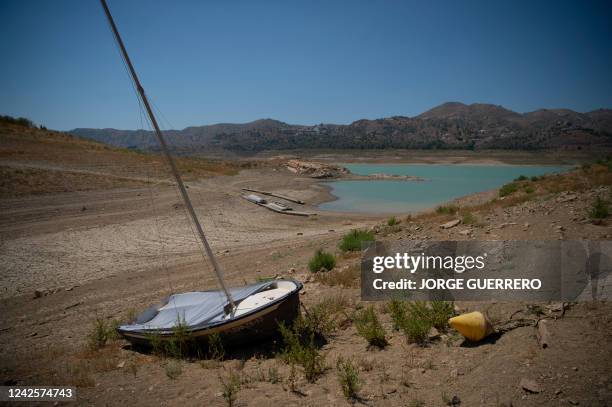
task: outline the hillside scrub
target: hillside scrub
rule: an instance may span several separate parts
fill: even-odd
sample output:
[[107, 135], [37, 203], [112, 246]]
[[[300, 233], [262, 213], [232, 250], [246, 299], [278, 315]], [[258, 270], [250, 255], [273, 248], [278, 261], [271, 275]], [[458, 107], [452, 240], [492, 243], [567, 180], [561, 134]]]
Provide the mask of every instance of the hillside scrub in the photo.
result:
[[609, 215], [609, 203], [598, 196], [591, 209], [588, 215], [593, 219], [606, 219]]
[[372, 232], [363, 230], [352, 230], [352, 231], [344, 235], [341, 242], [339, 246], [341, 250], [345, 252], [350, 251], [358, 251], [362, 250], [363, 243], [368, 242], [374, 241], [374, 235]]
[[440, 206], [436, 208], [436, 213], [439, 214], [445, 214], [452, 215], [456, 213], [459, 209], [457, 206], [451, 205], [447, 205], [449, 206]]
[[336, 261], [335, 257], [333, 254], [326, 252], [321, 249], [318, 249], [310, 260], [308, 264], [309, 270], [314, 273], [319, 272], [323, 270], [330, 271], [335, 267]]
[[501, 197], [505, 197], [517, 191], [518, 190], [518, 186], [515, 182], [511, 182], [504, 185], [500, 188], [499, 192], [499, 196]]
[[355, 314], [354, 321], [358, 334], [368, 341], [369, 347], [374, 347], [383, 348], [387, 346], [388, 342], [386, 338], [386, 332], [379, 319], [373, 306], [371, 304], [370, 306], [360, 311]]

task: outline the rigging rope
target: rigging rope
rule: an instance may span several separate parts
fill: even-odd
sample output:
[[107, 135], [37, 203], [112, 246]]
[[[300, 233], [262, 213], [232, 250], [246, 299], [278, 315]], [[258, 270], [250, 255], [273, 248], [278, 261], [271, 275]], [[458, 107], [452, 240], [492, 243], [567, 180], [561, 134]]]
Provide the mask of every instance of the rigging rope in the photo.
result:
[[154, 128], [162, 149], [174, 176], [176, 180], [183, 199], [202, 243], [204, 250], [207, 254], [213, 266], [213, 269], [222, 288], [231, 306], [232, 312], [235, 310], [235, 305], [231, 296], [225, 285], [221, 271], [197, 217], [175, 163], [169, 151], [164, 138], [158, 125], [143, 88], [140, 83], [138, 78], [113, 19], [105, 0], [101, 0], [101, 3], [114, 35], [119, 46], [124, 60], [128, 67], [133, 81], [147, 112], [151, 124]]

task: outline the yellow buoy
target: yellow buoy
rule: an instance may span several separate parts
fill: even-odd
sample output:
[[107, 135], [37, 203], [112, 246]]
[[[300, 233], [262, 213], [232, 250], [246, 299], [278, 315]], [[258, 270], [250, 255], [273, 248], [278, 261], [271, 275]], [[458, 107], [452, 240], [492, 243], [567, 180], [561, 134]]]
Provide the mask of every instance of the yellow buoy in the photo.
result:
[[478, 342], [495, 331], [488, 319], [481, 313], [476, 311], [469, 313], [460, 315], [449, 319], [449, 325], [455, 329], [470, 341]]

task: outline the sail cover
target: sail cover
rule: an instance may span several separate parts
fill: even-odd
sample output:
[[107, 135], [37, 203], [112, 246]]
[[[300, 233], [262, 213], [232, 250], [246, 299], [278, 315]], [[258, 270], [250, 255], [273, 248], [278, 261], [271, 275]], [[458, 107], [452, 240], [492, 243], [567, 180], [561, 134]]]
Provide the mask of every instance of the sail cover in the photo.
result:
[[[119, 331], [167, 331], [171, 330], [180, 323], [186, 324], [191, 329], [202, 328], [226, 321], [224, 310], [229, 303], [228, 299], [222, 291], [191, 292], [176, 294], [167, 297], [164, 302], [150, 307], [137, 317], [135, 323], [120, 326]], [[254, 294], [271, 288], [275, 283], [274, 281], [267, 281], [229, 289], [230, 294], [236, 303]]]

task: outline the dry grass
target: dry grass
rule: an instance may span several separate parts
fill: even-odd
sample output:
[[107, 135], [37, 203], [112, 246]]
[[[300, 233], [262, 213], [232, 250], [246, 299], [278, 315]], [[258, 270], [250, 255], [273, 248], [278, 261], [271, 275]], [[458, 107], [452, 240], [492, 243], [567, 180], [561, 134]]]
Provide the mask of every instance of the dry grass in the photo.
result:
[[145, 182], [138, 181], [126, 178], [76, 172], [33, 168], [20, 168], [0, 166], [0, 198], [10, 198], [31, 195], [36, 195], [52, 193], [83, 191], [138, 186], [145, 185]]
[[[170, 180], [171, 176], [164, 158], [160, 155], [143, 153], [116, 147], [72, 136], [65, 133], [0, 123], [0, 158], [5, 164], [0, 170], [1, 179], [0, 190], [0, 197], [22, 196], [29, 194], [36, 194], [109, 188], [137, 185], [143, 185], [150, 178]], [[236, 175], [239, 167], [231, 162], [207, 160], [196, 158], [178, 157], [176, 161], [180, 170], [186, 179], [195, 179], [219, 175]]]
[[360, 265], [356, 264], [357, 265], [351, 265], [345, 268], [333, 270], [325, 273], [317, 273], [313, 276], [315, 281], [328, 286], [339, 286], [345, 288], [354, 288], [359, 287], [360, 283], [361, 272]]

